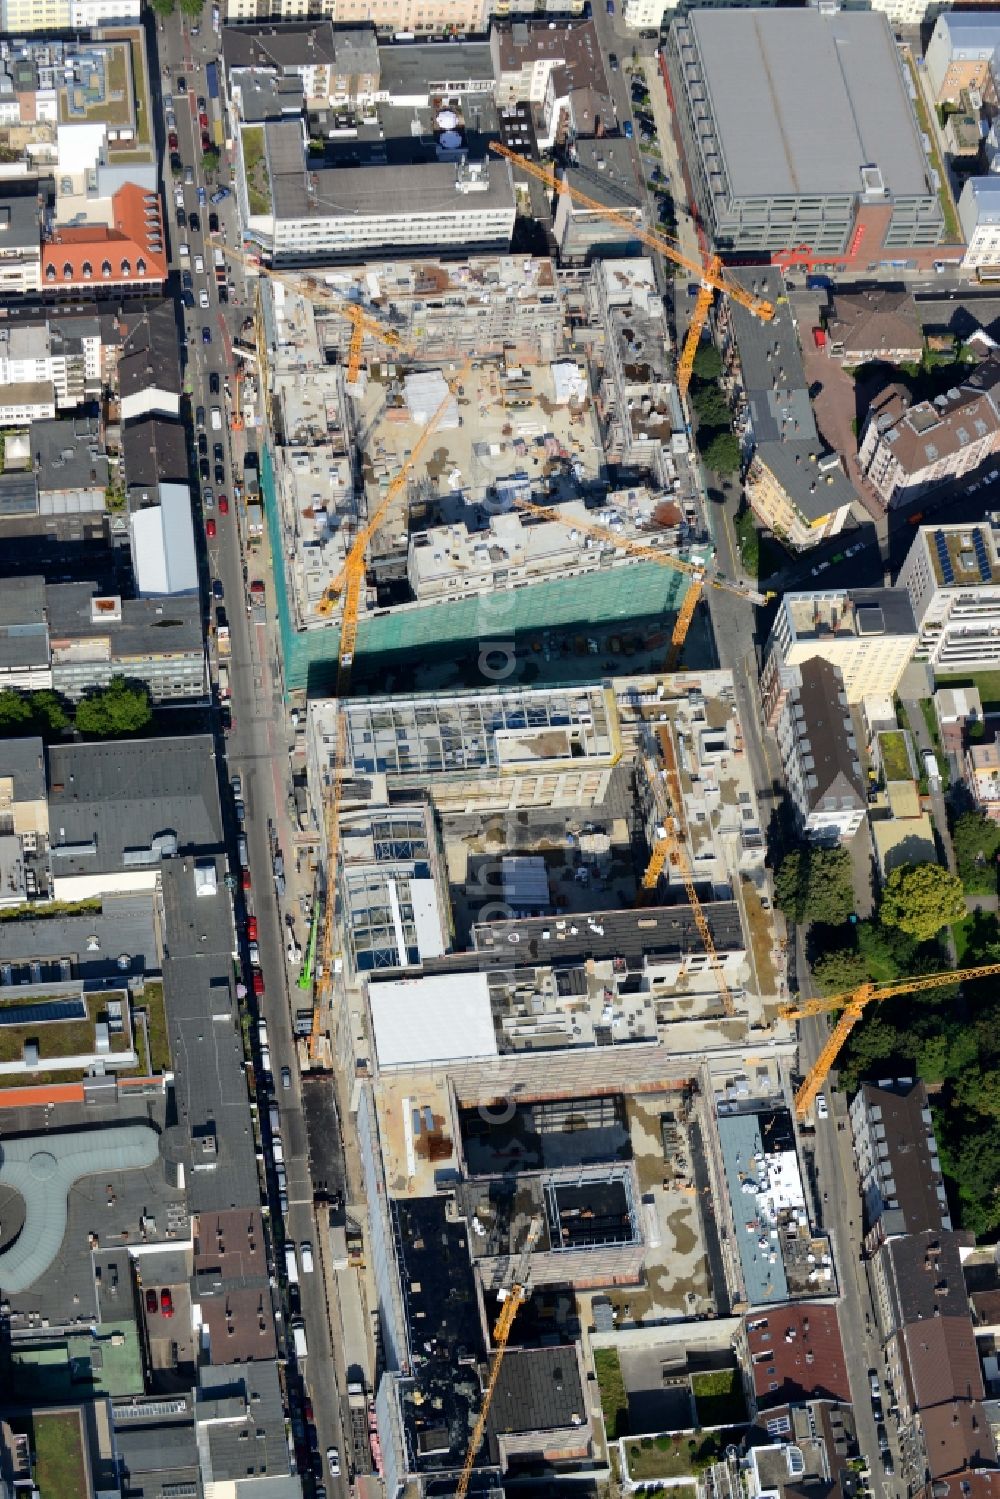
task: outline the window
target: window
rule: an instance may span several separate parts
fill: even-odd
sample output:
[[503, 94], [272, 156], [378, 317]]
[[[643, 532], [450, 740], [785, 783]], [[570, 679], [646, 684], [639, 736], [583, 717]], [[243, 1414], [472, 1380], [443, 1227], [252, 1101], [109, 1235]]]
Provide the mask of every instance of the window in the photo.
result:
[[110, 278], [112, 274], [112, 267], [110, 261], [106, 260], [102, 262], [102, 277]]
[[65, 262], [63, 268], [64, 279], [69, 280], [73, 278], [73, 265], [69, 262]]

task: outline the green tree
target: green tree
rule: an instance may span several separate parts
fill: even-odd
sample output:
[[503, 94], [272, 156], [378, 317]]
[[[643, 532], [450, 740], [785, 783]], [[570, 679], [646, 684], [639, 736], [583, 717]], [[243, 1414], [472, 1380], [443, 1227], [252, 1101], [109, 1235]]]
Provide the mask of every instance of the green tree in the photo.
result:
[[206, 170], [210, 171], [214, 171], [218, 166], [220, 158], [218, 149], [214, 145], [210, 145], [203, 153], [203, 164]]
[[138, 733], [150, 723], [152, 714], [148, 689], [142, 685], [131, 685], [122, 677], [113, 677], [107, 688], [90, 694], [79, 703], [76, 712], [76, 726], [81, 733], [104, 737], [114, 737]]
[[693, 373], [696, 380], [713, 382], [718, 380], [722, 371], [722, 362], [720, 354], [714, 344], [703, 339], [699, 344], [694, 359]]
[[966, 891], [970, 893], [995, 893], [997, 888], [997, 859], [1000, 854], [1000, 825], [976, 811], [970, 811], [957, 818], [952, 831], [953, 844], [959, 872]]
[[58, 737], [71, 723], [71, 717], [60, 697], [53, 690], [45, 689], [30, 694], [30, 709], [38, 733], [44, 738]]
[[885, 883], [879, 919], [886, 925], [896, 927], [922, 941], [929, 941], [945, 926], [966, 915], [964, 892], [961, 880], [939, 864], [927, 862], [898, 868], [891, 873]]
[[842, 948], [821, 954], [812, 966], [813, 978], [824, 995], [833, 995], [849, 991], [868, 980], [869, 975], [866, 961], [861, 953], [851, 948]]
[[698, 416], [700, 424], [707, 427], [729, 429], [731, 421], [731, 413], [724, 395], [716, 384], [703, 384], [692, 387], [691, 401]]
[[196, 18], [201, 15], [203, 7], [203, 0], [180, 0], [180, 8], [183, 14], [189, 17]]
[[15, 735], [30, 732], [32, 720], [31, 708], [25, 696], [20, 692], [10, 689], [5, 689], [0, 694], [0, 734]]
[[708, 444], [703, 454], [706, 465], [713, 471], [721, 475], [738, 473], [741, 465], [741, 456], [739, 442], [732, 432], [726, 431], [717, 433]]
[[796, 922], [812, 921], [832, 925], [840, 925], [848, 920], [854, 908], [851, 860], [846, 849], [805, 846], [785, 856], [776, 872], [774, 880], [775, 900], [787, 917]]
[[151, 0], [153, 10], [158, 15], [166, 17], [173, 13], [175, 6], [175, 0]]

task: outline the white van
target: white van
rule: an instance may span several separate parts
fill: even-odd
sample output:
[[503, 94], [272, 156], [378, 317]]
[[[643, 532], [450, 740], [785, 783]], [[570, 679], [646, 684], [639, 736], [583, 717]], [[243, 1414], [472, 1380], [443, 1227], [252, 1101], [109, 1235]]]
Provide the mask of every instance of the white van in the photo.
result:
[[313, 1253], [311, 1243], [307, 1241], [303, 1241], [300, 1246], [300, 1251], [302, 1266], [303, 1273], [312, 1273], [314, 1269]]
[[297, 1284], [299, 1280], [298, 1266], [295, 1247], [294, 1244], [286, 1245], [285, 1254], [286, 1268], [287, 1278], [290, 1284]]
[[260, 1019], [258, 1023], [258, 1034], [259, 1044], [263, 1047], [268, 1047], [269, 1041], [266, 1020]]
[[222, 421], [221, 410], [219, 406], [212, 406], [210, 415], [211, 427], [214, 430], [222, 430]]
[[261, 1046], [261, 1065], [262, 1071], [266, 1076], [271, 1076], [271, 1063], [269, 1049], [267, 1046]]

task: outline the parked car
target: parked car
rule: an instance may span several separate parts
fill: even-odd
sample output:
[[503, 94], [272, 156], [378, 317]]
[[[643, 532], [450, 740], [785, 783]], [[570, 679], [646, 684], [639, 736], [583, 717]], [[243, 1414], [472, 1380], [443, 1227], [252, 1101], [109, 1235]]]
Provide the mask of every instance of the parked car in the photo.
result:
[[216, 521], [212, 518], [210, 518], [206, 521], [205, 526], [206, 536], [210, 539], [215, 539], [217, 532]]
[[183, 207], [177, 207], [175, 216], [177, 228], [180, 230], [184, 230], [186, 226], [186, 216]]
[[198, 452], [200, 456], [207, 456], [208, 448], [208, 441], [206, 432], [203, 430], [198, 433], [197, 444]]
[[158, 1307], [157, 1291], [153, 1288], [147, 1288], [145, 1295], [145, 1301], [147, 1314], [156, 1314]]
[[332, 1446], [327, 1449], [326, 1456], [330, 1474], [332, 1476], [339, 1476], [341, 1469], [338, 1447]]
[[189, 245], [186, 241], [182, 241], [178, 247], [178, 253], [181, 260], [185, 261], [190, 259], [190, 249]]
[[202, 341], [204, 345], [210, 345], [212, 341], [212, 336], [210, 327], [206, 326], [203, 326], [202, 331]]
[[881, 1400], [881, 1395], [880, 1385], [876, 1369], [869, 1369], [869, 1378], [870, 1392], [872, 1400]]
[[222, 187], [213, 193], [210, 200], [213, 205], [217, 205], [230, 196], [230, 191], [227, 187]]
[[204, 257], [200, 254], [194, 254], [194, 269], [195, 273], [200, 275], [204, 273]]
[[[255, 997], [262, 997], [265, 991], [264, 979], [261, 972], [258, 970], [253, 973], [252, 987]], [[244, 888], [249, 888], [245, 883]], [[244, 871], [245, 875], [249, 871]]]
[[283, 1090], [290, 1090], [291, 1086], [291, 1073], [290, 1068], [286, 1065], [281, 1068], [280, 1079], [281, 1077], [281, 1085]]
[[209, 119], [207, 113], [204, 108], [199, 108], [199, 125], [203, 130], [207, 131], [209, 126]]
[[196, 407], [196, 428], [200, 431], [204, 431], [206, 420], [206, 409], [202, 404]]
[[207, 309], [210, 304], [208, 293], [206, 289], [202, 288], [199, 293], [198, 304], [203, 309]]
[[168, 133], [168, 150], [171, 152], [176, 152], [179, 146], [178, 137], [176, 131], [170, 130]]
[[212, 234], [219, 234], [219, 219], [217, 214], [213, 212], [209, 214], [209, 232]]
[[229, 502], [227, 497], [223, 494], [219, 496], [219, 509], [221, 514], [228, 515], [229, 511]]
[[236, 798], [234, 804], [236, 817], [238, 824], [242, 827], [245, 821], [245, 805], [241, 798]]
[[224, 462], [224, 448], [221, 441], [216, 441], [213, 445], [213, 460], [218, 463]]
[[189, 225], [191, 232], [196, 233], [200, 232], [200, 220], [199, 216], [196, 212], [192, 211], [189, 216]]
[[184, 290], [190, 292], [193, 288], [193, 281], [191, 273], [188, 269], [187, 270], [182, 271], [182, 286]]
[[215, 371], [211, 371], [209, 377], [209, 393], [213, 395], [218, 395], [220, 390], [220, 383], [219, 374]]
[[160, 1293], [160, 1310], [162, 1315], [166, 1318], [172, 1317], [174, 1313], [174, 1309], [172, 1299], [172, 1294], [169, 1288], [163, 1287]]
[[215, 483], [218, 485], [225, 483], [225, 470], [222, 463], [216, 463], [214, 470]]
[[214, 494], [211, 486], [205, 486], [202, 490], [202, 505], [204, 510], [208, 512], [212, 511], [215, 507]]
[[197, 190], [197, 197], [199, 206], [204, 206], [206, 203], [206, 191], [203, 186], [199, 186]]
[[300, 1246], [300, 1258], [303, 1272], [308, 1273], [312, 1273], [314, 1269], [314, 1265], [313, 1252], [311, 1242], [307, 1241], [303, 1241]]
[[881, 1451], [881, 1458], [883, 1470], [886, 1475], [890, 1476], [894, 1474], [894, 1463], [891, 1452], [888, 1448]]
[[623, 131], [625, 138], [631, 140], [634, 134], [633, 129], [633, 125], [631, 121], [627, 120], [623, 123]]
[[251, 941], [248, 946], [249, 958], [251, 965], [258, 968], [260, 965], [260, 953], [258, 943]]
[[828, 1118], [829, 1112], [826, 1097], [822, 1094], [818, 1094], [816, 1101], [816, 1114], [818, 1119], [823, 1120]]
[[184, 307], [188, 310], [193, 310], [195, 305], [193, 292], [189, 289], [185, 288], [182, 293], [182, 299]]
[[210, 465], [206, 457], [199, 459], [199, 477], [202, 483], [208, 482], [211, 477], [211, 472]]
[[224, 597], [224, 587], [221, 578], [215, 578], [212, 583], [212, 589], [213, 597], [217, 600], [222, 600]]
[[194, 175], [192, 166], [187, 166], [184, 170], [184, 182], [186, 186], [194, 185]]

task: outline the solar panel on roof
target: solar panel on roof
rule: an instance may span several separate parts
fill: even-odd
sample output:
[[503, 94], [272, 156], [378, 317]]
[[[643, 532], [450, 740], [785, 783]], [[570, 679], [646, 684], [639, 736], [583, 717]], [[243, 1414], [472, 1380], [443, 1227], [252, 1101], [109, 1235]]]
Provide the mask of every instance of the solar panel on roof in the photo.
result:
[[944, 583], [948, 585], [955, 583], [952, 564], [948, 553], [946, 541], [942, 531], [938, 530], [933, 533]]
[[990, 582], [992, 578], [992, 572], [982, 534], [977, 530], [973, 536], [975, 552], [981, 578], [984, 583]]
[[88, 1013], [85, 1001], [81, 997], [55, 1001], [6, 1005], [0, 1008], [0, 1026], [32, 1025], [47, 1022], [86, 1019]]

